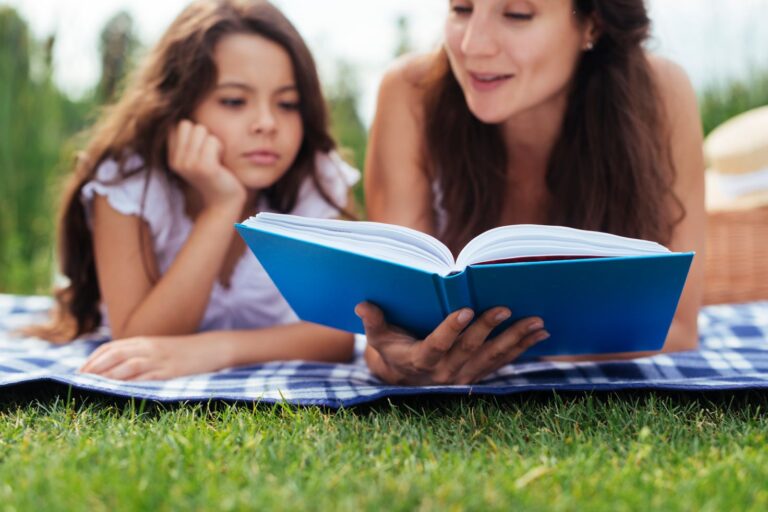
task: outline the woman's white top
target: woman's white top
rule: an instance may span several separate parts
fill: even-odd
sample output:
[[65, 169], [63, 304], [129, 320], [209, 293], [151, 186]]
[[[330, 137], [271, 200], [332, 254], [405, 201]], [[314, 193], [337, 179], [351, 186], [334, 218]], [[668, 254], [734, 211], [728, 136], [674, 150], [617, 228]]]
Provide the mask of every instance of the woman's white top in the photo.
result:
[[[182, 190], [162, 172], [150, 172], [148, 182], [146, 171], [141, 171], [121, 181], [115, 160], [105, 160], [97, 170], [95, 179], [85, 184], [81, 196], [90, 220], [92, 202], [95, 195], [104, 196], [115, 210], [123, 214], [139, 216], [147, 223], [152, 237], [154, 253], [160, 273], [165, 274], [191, 233], [193, 222], [185, 213], [185, 203]], [[199, 330], [249, 329], [296, 322], [298, 318], [276, 288], [254, 255], [246, 249], [233, 270], [228, 288], [216, 280]], [[347, 206], [349, 189], [360, 179], [360, 172], [347, 164], [335, 153], [323, 154], [316, 156], [318, 176], [328, 195], [341, 207]], [[296, 205], [290, 214], [321, 218], [332, 218], [340, 216], [338, 210], [326, 202], [311, 179], [307, 178], [301, 185]], [[127, 163], [127, 170], [141, 167], [141, 159], [136, 157]], [[271, 211], [263, 197], [256, 211]], [[105, 325], [107, 317], [106, 310], [102, 308]], [[171, 314], [175, 305], [169, 304]], [[196, 279], [193, 274], [188, 279]]]

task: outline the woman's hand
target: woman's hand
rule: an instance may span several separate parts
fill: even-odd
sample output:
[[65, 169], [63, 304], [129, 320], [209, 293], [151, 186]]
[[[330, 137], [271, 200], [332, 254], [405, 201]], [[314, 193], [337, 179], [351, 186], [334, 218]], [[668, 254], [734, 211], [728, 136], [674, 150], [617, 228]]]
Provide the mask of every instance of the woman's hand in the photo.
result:
[[188, 336], [143, 336], [107, 342], [96, 349], [78, 372], [94, 374], [117, 380], [164, 380], [187, 375], [212, 372], [230, 366], [227, 352], [222, 346], [198, 335]]
[[404, 332], [387, 324], [381, 309], [369, 303], [360, 303], [354, 311], [362, 320], [366, 331], [367, 343], [365, 357], [370, 370], [381, 379], [391, 384], [412, 385], [440, 385], [455, 384], [464, 385], [476, 382], [514, 360], [533, 345], [549, 337], [542, 320], [534, 317], [520, 320], [492, 339], [487, 339], [492, 330], [511, 316], [507, 308], [493, 308], [482, 314], [478, 320], [467, 328], [474, 315], [471, 309], [462, 309], [451, 314], [424, 340], [418, 340]]
[[242, 206], [246, 198], [246, 189], [233, 173], [223, 165], [221, 160], [223, 148], [222, 143], [201, 124], [195, 124], [188, 120], [183, 120], [171, 131], [168, 142], [168, 161], [171, 168], [187, 182], [195, 188], [202, 197], [206, 207], [227, 204], [238, 204]]

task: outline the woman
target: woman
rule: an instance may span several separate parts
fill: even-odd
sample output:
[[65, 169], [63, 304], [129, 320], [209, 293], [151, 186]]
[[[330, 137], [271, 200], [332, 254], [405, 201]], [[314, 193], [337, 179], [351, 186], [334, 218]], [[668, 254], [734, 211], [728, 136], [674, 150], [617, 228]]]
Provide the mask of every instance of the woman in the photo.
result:
[[[494, 226], [524, 223], [557, 224], [658, 241], [675, 251], [698, 252], [665, 344], [664, 351], [695, 349], [702, 283], [702, 261], [705, 228], [702, 139], [695, 94], [684, 72], [671, 62], [647, 54], [641, 47], [650, 30], [644, 0], [451, 0], [443, 48], [435, 54], [405, 58], [387, 73], [381, 86], [366, 166], [366, 200], [370, 219], [409, 226], [439, 236], [455, 253], [474, 236]], [[421, 343], [390, 324], [373, 304], [360, 304], [356, 311], [365, 324], [368, 341], [365, 358], [374, 373], [387, 382], [419, 385], [475, 382], [517, 358], [525, 349], [547, 337], [545, 318], [524, 318], [493, 339], [487, 339], [494, 327], [510, 317], [511, 311], [499, 307], [483, 312], [456, 310]]]

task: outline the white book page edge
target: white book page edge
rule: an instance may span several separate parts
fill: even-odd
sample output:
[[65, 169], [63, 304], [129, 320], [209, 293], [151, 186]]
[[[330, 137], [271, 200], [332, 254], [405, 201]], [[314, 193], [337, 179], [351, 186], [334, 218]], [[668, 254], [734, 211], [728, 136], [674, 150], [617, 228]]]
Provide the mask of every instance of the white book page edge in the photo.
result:
[[532, 225], [512, 225], [492, 229], [480, 235], [468, 243], [457, 258], [456, 269], [462, 269], [469, 265], [518, 257], [567, 256], [626, 256], [670, 253], [667, 248], [654, 242], [623, 237], [606, 233], [582, 230], [560, 226]]
[[269, 232], [345, 250], [353, 253], [391, 261], [430, 272], [445, 274], [455, 264], [452, 255], [446, 246], [430, 235], [409, 228], [381, 223], [312, 218], [264, 212], [243, 222], [243, 225], [257, 228]]

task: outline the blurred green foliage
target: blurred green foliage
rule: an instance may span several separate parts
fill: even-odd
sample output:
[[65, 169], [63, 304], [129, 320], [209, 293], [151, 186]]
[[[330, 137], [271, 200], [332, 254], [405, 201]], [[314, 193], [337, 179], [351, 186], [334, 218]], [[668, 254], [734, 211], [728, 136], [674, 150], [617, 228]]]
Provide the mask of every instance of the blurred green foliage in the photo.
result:
[[51, 54], [55, 40], [51, 38], [41, 44], [31, 38], [26, 24], [12, 8], [0, 7], [0, 270], [0, 292], [45, 292], [51, 280], [55, 207], [54, 187], [58, 171], [70, 161], [74, 152], [68, 144], [74, 134], [84, 127], [93, 106], [87, 101], [72, 101], [58, 90], [52, 79]]
[[709, 134], [713, 129], [734, 116], [757, 107], [768, 105], [768, 68], [754, 70], [746, 79], [732, 80], [724, 83], [714, 84], [704, 90], [700, 95], [700, 106], [704, 133]]
[[[346, 161], [361, 171], [364, 167], [367, 137], [367, 132], [359, 113], [359, 105], [360, 91], [356, 70], [348, 63], [342, 61], [337, 63], [337, 68], [334, 81], [325, 88], [330, 112], [332, 133], [338, 144], [340, 152]], [[362, 215], [364, 200], [362, 184], [362, 179], [353, 190], [358, 215]]]
[[107, 21], [100, 35], [100, 47], [102, 70], [101, 78], [97, 87], [97, 95], [99, 103], [107, 103], [116, 99], [124, 80], [134, 65], [139, 42], [134, 32], [134, 25], [132, 17], [126, 11], [120, 11]]

